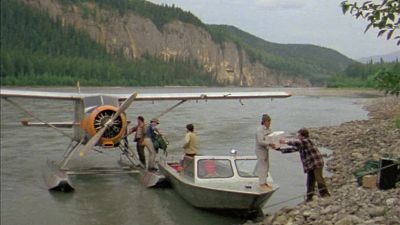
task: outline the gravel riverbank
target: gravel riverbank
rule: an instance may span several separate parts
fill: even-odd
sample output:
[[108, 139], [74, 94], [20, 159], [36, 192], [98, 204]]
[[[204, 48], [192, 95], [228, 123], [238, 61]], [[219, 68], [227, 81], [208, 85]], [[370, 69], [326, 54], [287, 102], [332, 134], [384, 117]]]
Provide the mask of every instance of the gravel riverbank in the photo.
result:
[[328, 127], [310, 128], [311, 138], [320, 146], [325, 146], [333, 150], [331, 159], [324, 165], [332, 172], [332, 176], [326, 179], [332, 196], [328, 198], [315, 198], [312, 202], [300, 204], [294, 207], [286, 207], [274, 214], [265, 216], [260, 222], [249, 221], [245, 224], [308, 224], [325, 225], [377, 224], [400, 225], [400, 185], [391, 190], [367, 189], [359, 187], [353, 174], [355, 170], [362, 167], [365, 161], [371, 159], [378, 160], [389, 153], [400, 157], [400, 130], [394, 126], [395, 115], [400, 115], [400, 97], [381, 97], [370, 99], [365, 103], [365, 107], [369, 112], [369, 119], [349, 122], [336, 126]]

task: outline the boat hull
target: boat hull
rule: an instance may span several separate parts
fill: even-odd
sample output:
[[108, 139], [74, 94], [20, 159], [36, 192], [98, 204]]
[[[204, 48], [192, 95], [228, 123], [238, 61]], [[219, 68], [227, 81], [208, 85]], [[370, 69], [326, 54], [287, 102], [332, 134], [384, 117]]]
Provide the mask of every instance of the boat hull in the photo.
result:
[[233, 211], [250, 211], [259, 210], [267, 201], [277, 189], [277, 188], [267, 192], [253, 191], [245, 191], [224, 189], [222, 184], [222, 188], [216, 188], [206, 185], [196, 184], [181, 174], [176, 171], [167, 164], [160, 165], [161, 172], [166, 175], [167, 179], [178, 194], [184, 199], [192, 205], [199, 208], [210, 209]]

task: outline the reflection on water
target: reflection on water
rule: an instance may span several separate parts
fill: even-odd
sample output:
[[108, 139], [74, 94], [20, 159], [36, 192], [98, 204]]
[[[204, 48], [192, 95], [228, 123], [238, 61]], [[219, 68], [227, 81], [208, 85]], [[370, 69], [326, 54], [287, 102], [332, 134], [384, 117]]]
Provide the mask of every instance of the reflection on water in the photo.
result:
[[[1, 224], [189, 224], [239, 224], [245, 222], [243, 219], [224, 216], [193, 208], [184, 201], [171, 189], [147, 189], [141, 186], [136, 175], [115, 175], [75, 176], [71, 177], [76, 190], [73, 194], [51, 193], [46, 190], [42, 176], [47, 159], [60, 160], [69, 143], [68, 138], [63, 137], [51, 129], [19, 126], [17, 122], [27, 117], [2, 99], [1, 104]], [[359, 103], [362, 99], [334, 97], [316, 97], [294, 96], [288, 99], [264, 100], [243, 100], [243, 106], [236, 100], [226, 101], [188, 102], [161, 118], [160, 129], [170, 140], [169, 154], [178, 158], [182, 153], [181, 146], [186, 129], [185, 124], [195, 123], [199, 139], [201, 154], [229, 154], [230, 149], [237, 149], [240, 155], [254, 155], [254, 135], [260, 120], [260, 115], [267, 112], [272, 116], [272, 130], [282, 130], [290, 134], [302, 127], [313, 127], [334, 125], [347, 121], [366, 118], [366, 112], [362, 110]], [[286, 205], [296, 204], [300, 199], [272, 207], [268, 206], [295, 196], [305, 193], [305, 180], [298, 154], [283, 154], [270, 150], [271, 172], [274, 179], [281, 187], [266, 205], [264, 212], [274, 211]], [[72, 121], [73, 104], [67, 101], [33, 100], [17, 99], [17, 101], [39, 117], [51, 121]], [[128, 119], [134, 122], [137, 115], [142, 115], [147, 119], [156, 116], [177, 102], [134, 102], [132, 107], [127, 110]], [[85, 167], [90, 166], [115, 166], [119, 156], [117, 152], [109, 151], [102, 154], [94, 152], [84, 158], [74, 157], [71, 162], [71, 166]], [[175, 88], [145, 88], [138, 92], [172, 92], [215, 91], [215, 89]], [[133, 89], [123, 88], [102, 88], [100, 92], [121, 93], [131, 93]], [[99, 92], [99, 88], [88, 88], [81, 91]], [[223, 91], [235, 90], [240, 91], [245, 89], [231, 88]], [[65, 88], [61, 91], [75, 91], [70, 88]]]

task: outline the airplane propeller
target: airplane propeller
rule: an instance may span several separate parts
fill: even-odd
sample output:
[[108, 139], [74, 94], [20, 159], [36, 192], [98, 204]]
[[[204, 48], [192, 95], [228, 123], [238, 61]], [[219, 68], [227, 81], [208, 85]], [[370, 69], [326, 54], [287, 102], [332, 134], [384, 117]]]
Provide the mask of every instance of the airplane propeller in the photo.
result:
[[114, 120], [118, 118], [122, 112], [124, 112], [132, 103], [137, 96], [138, 92], [134, 92], [129, 98], [124, 101], [117, 111], [108, 121], [104, 123], [102, 128], [96, 132], [96, 133], [86, 144], [81, 150], [80, 152], [80, 156], [82, 157], [86, 155], [88, 151], [92, 149], [97, 143], [108, 128], [111, 127], [114, 122]]

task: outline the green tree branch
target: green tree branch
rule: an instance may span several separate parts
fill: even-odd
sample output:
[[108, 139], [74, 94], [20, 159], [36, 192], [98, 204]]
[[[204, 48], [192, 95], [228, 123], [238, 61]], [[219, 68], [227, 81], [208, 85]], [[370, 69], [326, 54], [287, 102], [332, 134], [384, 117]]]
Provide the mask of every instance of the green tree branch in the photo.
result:
[[357, 18], [362, 18], [368, 21], [368, 24], [365, 30], [366, 33], [371, 27], [379, 29], [378, 37], [384, 35], [386, 32], [386, 39], [397, 39], [397, 45], [400, 45], [400, 35], [397, 33], [400, 29], [400, 0], [366, 1], [362, 3], [354, 2], [352, 3], [347, 0], [341, 3], [342, 10], [344, 14], [349, 13]]

